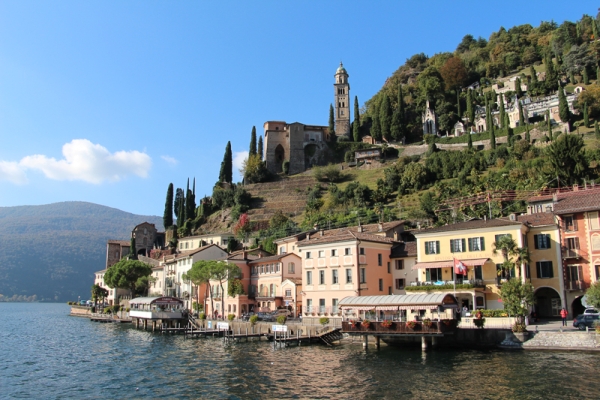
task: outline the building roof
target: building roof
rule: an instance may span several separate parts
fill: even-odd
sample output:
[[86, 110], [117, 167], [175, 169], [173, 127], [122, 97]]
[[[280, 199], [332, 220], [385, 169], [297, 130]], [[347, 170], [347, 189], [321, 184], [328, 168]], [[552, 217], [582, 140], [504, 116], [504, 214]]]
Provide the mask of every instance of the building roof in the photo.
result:
[[300, 259], [296, 254], [292, 253], [286, 253], [282, 254], [264, 257], [260, 257], [249, 262], [249, 264], [253, 264], [257, 263], [268, 262], [278, 261], [287, 256], [294, 256]]
[[521, 222], [502, 219], [492, 219], [488, 220], [482, 219], [475, 219], [470, 221], [447, 225], [435, 228], [426, 229], [419, 231], [414, 231], [414, 235], [417, 236], [421, 234], [449, 232], [453, 231], [477, 229], [497, 227], [512, 226], [519, 226], [523, 224]]
[[344, 63], [340, 62], [340, 65], [336, 71], [336, 74], [341, 74], [339, 73], [347, 74], [347, 72], [345, 68], [344, 69], [343, 64]]
[[313, 230], [305, 231], [292, 235], [282, 238], [275, 240], [272, 242], [277, 244], [292, 240], [297, 240], [295, 241], [303, 240], [306, 236], [307, 234], [311, 234], [318, 231], [315, 229], [311, 229]]
[[[298, 247], [305, 246], [315, 245], [347, 241], [358, 240], [372, 242], [391, 244], [395, 242], [393, 238], [367, 233], [349, 230], [352, 228], [346, 228], [343, 230], [327, 231], [323, 231], [323, 235], [317, 233], [308, 237], [302, 241], [298, 242]], [[352, 229], [357, 229], [357, 227], [353, 227]]]
[[550, 212], [543, 212], [539, 213], [519, 215], [517, 218], [518, 221], [533, 226], [542, 226], [551, 225], [555, 224], [554, 214]]
[[572, 192], [565, 196], [559, 196], [553, 207], [554, 213], [558, 215], [563, 214], [580, 212], [600, 210], [600, 190], [591, 190], [589, 191], [584, 191]]
[[107, 243], [112, 244], [117, 244], [121, 246], [125, 246], [129, 247], [130, 245], [130, 241], [124, 240], [108, 240]]
[[282, 283], [282, 284], [286, 282], [287, 281], [289, 281], [295, 284], [296, 285], [301, 285], [302, 283], [302, 279], [300, 278], [286, 278]]
[[575, 188], [567, 187], [556, 189], [551, 189], [543, 190], [542, 194], [528, 198], [527, 203], [547, 202], [552, 200], [556, 196], [557, 200], [567, 197], [574, 196], [578, 196], [584, 193], [595, 193], [596, 195], [600, 195], [600, 186], [589, 186], [591, 187]]
[[391, 253], [390, 258], [417, 257], [417, 243], [413, 241], [414, 242], [403, 242], [398, 244], [393, 247]]
[[173, 255], [165, 256], [165, 257], [164, 261], [168, 263], [177, 260], [188, 257], [205, 250], [210, 247], [215, 246], [224, 251], [222, 248], [215, 244], [211, 244], [191, 250], [183, 251], [179, 253]]

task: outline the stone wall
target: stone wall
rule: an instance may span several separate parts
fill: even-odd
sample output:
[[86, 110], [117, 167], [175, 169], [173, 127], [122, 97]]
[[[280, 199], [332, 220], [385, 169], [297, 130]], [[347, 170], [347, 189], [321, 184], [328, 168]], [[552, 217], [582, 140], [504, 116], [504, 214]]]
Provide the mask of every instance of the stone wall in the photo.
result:
[[581, 350], [600, 349], [600, 340], [594, 330], [590, 330], [589, 332], [574, 332], [570, 331], [566, 332], [546, 332], [546, 331], [535, 333], [531, 339], [522, 344], [522, 349], [554, 349], [577, 350]]

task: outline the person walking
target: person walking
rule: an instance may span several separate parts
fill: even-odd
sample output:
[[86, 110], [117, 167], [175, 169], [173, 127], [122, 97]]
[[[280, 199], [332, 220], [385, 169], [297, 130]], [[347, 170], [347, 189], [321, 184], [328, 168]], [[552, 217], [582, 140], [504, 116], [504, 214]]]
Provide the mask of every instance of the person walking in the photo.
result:
[[567, 326], [567, 319], [568, 313], [566, 309], [564, 308], [562, 308], [560, 312], [560, 315], [562, 319], [562, 326]]

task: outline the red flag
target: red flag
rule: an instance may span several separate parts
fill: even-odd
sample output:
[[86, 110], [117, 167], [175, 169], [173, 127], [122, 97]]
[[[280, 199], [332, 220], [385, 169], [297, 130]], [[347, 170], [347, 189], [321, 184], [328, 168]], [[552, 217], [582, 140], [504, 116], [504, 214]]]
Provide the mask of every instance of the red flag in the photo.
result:
[[454, 270], [455, 274], [467, 275], [467, 268], [462, 262], [455, 258], [454, 259]]

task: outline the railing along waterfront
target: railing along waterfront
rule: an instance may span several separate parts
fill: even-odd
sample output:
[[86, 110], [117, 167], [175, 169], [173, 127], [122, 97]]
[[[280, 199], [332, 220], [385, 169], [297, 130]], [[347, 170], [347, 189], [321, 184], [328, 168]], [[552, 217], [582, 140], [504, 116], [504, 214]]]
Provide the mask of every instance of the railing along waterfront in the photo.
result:
[[441, 334], [454, 331], [456, 328], [457, 320], [443, 320], [439, 321], [430, 321], [429, 323], [424, 321], [410, 321], [406, 322], [392, 321], [381, 321], [369, 322], [368, 325], [363, 321], [346, 321], [342, 322], [342, 332], [347, 333], [387, 334]]

